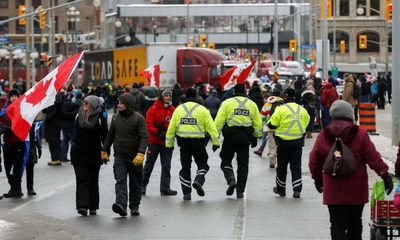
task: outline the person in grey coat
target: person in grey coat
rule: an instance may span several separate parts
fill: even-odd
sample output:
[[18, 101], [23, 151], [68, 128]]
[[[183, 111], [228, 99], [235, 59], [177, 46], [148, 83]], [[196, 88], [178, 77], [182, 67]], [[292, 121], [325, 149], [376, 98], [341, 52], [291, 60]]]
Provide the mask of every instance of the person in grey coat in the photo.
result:
[[127, 93], [119, 96], [118, 109], [118, 113], [113, 116], [107, 136], [104, 144], [102, 153], [103, 159], [108, 157], [111, 145], [114, 144], [114, 177], [116, 181], [115, 187], [116, 197], [116, 202], [112, 207], [113, 211], [121, 216], [127, 216], [126, 208], [128, 200], [127, 177], [129, 174], [129, 207], [131, 211], [131, 215], [135, 216], [140, 215], [139, 208], [141, 197], [141, 187], [143, 179], [143, 166], [144, 155], [148, 142], [148, 134], [144, 117], [139, 113], [134, 110], [135, 100], [132, 94]]

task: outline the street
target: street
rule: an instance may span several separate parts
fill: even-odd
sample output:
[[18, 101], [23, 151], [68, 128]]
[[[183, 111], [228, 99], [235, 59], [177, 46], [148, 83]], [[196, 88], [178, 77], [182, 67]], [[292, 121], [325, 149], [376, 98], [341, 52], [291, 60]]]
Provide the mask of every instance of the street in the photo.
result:
[[[23, 181], [23, 191], [25, 195], [20, 199], [0, 199], [0, 239], [109, 239], [330, 239], [328, 207], [322, 205], [322, 196], [316, 191], [308, 170], [308, 158], [317, 134], [313, 134], [314, 138], [306, 140], [306, 145], [303, 150], [303, 191], [300, 199], [292, 199], [290, 177], [288, 177], [287, 197], [281, 199], [271, 191], [275, 183], [275, 169], [269, 169], [269, 164], [265, 156], [261, 158], [250, 152], [249, 176], [244, 200], [237, 200], [235, 194], [229, 198], [225, 193], [227, 186], [220, 168], [219, 151], [212, 153], [210, 143], [208, 147], [210, 171], [206, 174], [206, 182], [204, 186], [206, 197], [197, 196], [196, 191], [192, 191], [192, 201], [183, 201], [178, 174], [180, 169], [179, 148], [175, 145], [171, 174], [171, 187], [178, 191], [178, 195], [169, 197], [161, 196], [159, 192], [160, 164], [156, 163], [147, 191], [147, 195], [143, 197], [140, 207], [141, 216], [137, 217], [130, 216], [123, 218], [112, 212], [111, 207], [115, 199], [112, 164], [101, 166], [100, 177], [100, 208], [97, 216], [80, 217], [75, 210], [75, 180], [73, 168], [68, 162], [59, 167], [50, 167], [46, 165], [50, 157], [47, 143], [44, 144], [43, 155], [35, 167], [35, 189], [38, 194], [35, 198], [26, 196], [25, 177]], [[378, 130], [386, 135], [391, 133], [387, 129], [390, 124], [390, 109], [377, 111]], [[363, 239], [369, 238], [369, 204], [364, 207], [363, 224]], [[0, 193], [8, 192], [8, 184], [4, 171], [0, 175]], [[376, 174], [371, 172], [370, 183], [376, 178]], [[193, 162], [192, 177], [196, 168]], [[381, 115], [385, 120], [381, 121]]]

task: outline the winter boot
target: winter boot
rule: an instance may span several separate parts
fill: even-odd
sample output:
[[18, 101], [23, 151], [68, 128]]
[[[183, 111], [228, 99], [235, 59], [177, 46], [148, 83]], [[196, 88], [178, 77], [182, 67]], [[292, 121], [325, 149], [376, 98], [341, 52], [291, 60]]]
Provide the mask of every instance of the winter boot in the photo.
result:
[[255, 154], [261, 157], [263, 152], [263, 150], [261, 148], [256, 151], [254, 151]]

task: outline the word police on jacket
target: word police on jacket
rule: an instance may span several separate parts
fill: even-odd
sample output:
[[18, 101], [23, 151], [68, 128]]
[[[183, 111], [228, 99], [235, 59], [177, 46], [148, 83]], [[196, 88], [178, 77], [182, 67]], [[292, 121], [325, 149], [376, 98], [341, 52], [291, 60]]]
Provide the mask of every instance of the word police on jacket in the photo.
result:
[[181, 122], [181, 124], [192, 125], [197, 125], [197, 119], [195, 118], [181, 118], [180, 124]]
[[237, 108], [234, 110], [234, 115], [250, 116], [248, 115], [250, 115], [249, 110], [245, 109], [241, 109]]

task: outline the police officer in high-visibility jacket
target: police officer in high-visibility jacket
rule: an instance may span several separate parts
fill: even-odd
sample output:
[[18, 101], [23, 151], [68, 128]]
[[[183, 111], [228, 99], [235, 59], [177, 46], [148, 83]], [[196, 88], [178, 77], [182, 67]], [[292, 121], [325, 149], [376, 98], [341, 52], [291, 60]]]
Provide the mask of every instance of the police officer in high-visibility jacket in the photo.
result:
[[[228, 99], [223, 102], [217, 114], [215, 121], [217, 129], [222, 132], [224, 139], [220, 155], [222, 161], [220, 167], [223, 172], [228, 185], [226, 193], [228, 195], [232, 195], [236, 187], [237, 198], [243, 198], [244, 196], [248, 173], [249, 153], [249, 143], [253, 149], [257, 144], [257, 138], [262, 136], [262, 120], [257, 106], [253, 101], [249, 99], [245, 93], [245, 88], [243, 84], [237, 84], [234, 88], [234, 93], [233, 97]], [[235, 152], [237, 155], [237, 163], [238, 167], [237, 174], [237, 183], [233, 171], [232, 162]]]
[[208, 142], [208, 138], [206, 136], [206, 132], [210, 135], [214, 151], [218, 149], [220, 144], [218, 133], [209, 111], [203, 106], [198, 103], [196, 99], [197, 94], [195, 89], [190, 88], [186, 91], [186, 95], [184, 103], [178, 106], [174, 112], [167, 131], [165, 143], [167, 148], [173, 148], [175, 135], [177, 137], [177, 141], [180, 151], [181, 164], [182, 168], [179, 174], [184, 200], [191, 200], [191, 169], [192, 155], [198, 168], [197, 173], [192, 186], [196, 189], [199, 196], [204, 196], [205, 193], [202, 187], [205, 181], [205, 175], [208, 171], [209, 167], [207, 163], [208, 159], [208, 155], [206, 151], [206, 146]]
[[301, 170], [301, 162], [302, 150], [306, 128], [310, 120], [310, 117], [305, 109], [301, 106], [295, 103], [295, 89], [289, 88], [284, 91], [284, 104], [278, 107], [268, 121], [268, 127], [271, 129], [276, 129], [275, 134], [275, 139], [277, 147], [277, 158], [278, 164], [277, 168], [276, 185], [273, 189], [273, 192], [283, 197], [286, 196], [286, 185], [287, 167], [289, 163], [292, 176], [293, 198], [300, 198], [300, 194], [302, 189]]

